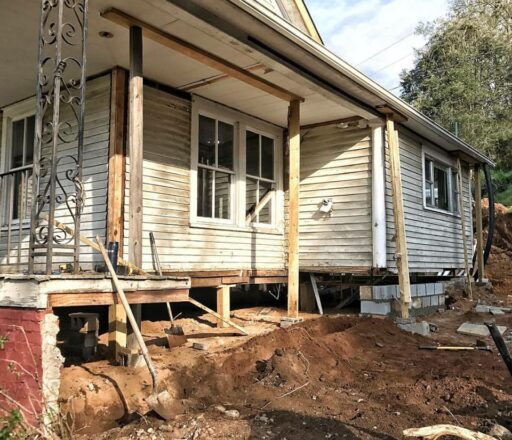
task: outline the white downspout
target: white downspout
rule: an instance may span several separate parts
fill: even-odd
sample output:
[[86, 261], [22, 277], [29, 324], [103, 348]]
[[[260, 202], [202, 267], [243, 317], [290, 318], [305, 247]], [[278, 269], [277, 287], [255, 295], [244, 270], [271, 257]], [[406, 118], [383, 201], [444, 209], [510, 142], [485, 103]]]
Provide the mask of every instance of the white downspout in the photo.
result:
[[385, 164], [384, 141], [384, 123], [381, 119], [368, 121], [371, 129], [372, 163], [372, 225], [373, 247], [373, 268], [385, 268], [387, 264], [386, 245], [386, 221], [385, 198]]

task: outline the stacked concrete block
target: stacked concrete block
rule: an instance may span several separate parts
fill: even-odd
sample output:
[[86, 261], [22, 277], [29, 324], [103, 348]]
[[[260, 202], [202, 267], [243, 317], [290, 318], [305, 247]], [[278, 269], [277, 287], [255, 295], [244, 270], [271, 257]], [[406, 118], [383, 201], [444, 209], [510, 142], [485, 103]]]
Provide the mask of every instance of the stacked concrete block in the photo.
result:
[[[394, 310], [393, 303], [399, 300], [399, 285], [381, 285], [379, 286], [362, 286], [360, 289], [361, 313], [371, 315], [394, 315]], [[435, 312], [438, 309], [444, 307], [444, 286], [442, 282], [434, 283], [411, 284], [411, 295], [412, 299], [410, 313], [413, 316], [419, 316]]]

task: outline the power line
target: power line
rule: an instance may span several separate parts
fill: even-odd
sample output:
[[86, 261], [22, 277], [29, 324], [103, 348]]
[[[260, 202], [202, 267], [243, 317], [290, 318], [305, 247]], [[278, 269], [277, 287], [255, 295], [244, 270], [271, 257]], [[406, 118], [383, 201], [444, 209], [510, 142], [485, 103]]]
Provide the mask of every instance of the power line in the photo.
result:
[[372, 74], [374, 74], [386, 69], [389, 67], [390, 67], [407, 58], [413, 54], [410, 52], [396, 60], [376, 70], [372, 70]]
[[389, 45], [382, 49], [381, 49], [362, 61], [356, 64], [356, 66], [361, 66], [359, 65], [363, 64], [377, 56], [393, 47], [412, 35], [414, 35], [415, 31], [413, 30], [414, 31], [408, 33]]

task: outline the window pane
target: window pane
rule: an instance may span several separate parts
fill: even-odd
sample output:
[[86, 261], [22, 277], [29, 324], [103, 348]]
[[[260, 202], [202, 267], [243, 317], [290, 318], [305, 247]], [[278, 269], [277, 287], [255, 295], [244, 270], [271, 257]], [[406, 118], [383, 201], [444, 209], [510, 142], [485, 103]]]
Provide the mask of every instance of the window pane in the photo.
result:
[[426, 182], [425, 183], [425, 201], [428, 206], [433, 206], [432, 193], [432, 183]]
[[215, 120], [204, 116], [199, 116], [199, 153], [198, 162], [202, 164], [215, 166]]
[[17, 121], [12, 124], [12, 144], [11, 167], [14, 168], [19, 167], [23, 165], [23, 154], [24, 132], [24, 124], [25, 120], [24, 119]]
[[451, 173], [452, 178], [451, 182], [452, 188], [452, 204], [453, 212], [458, 213], [459, 213], [459, 202], [458, 179], [458, 175], [457, 171], [452, 170], [452, 175]]
[[261, 146], [261, 162], [262, 160], [261, 169], [261, 177], [269, 179], [274, 181], [274, 143], [273, 139], [263, 136], [262, 135]]
[[215, 218], [228, 219], [230, 218], [230, 192], [231, 174], [215, 171]]
[[431, 170], [431, 161], [427, 159], [425, 159], [425, 168], [424, 173], [426, 182], [427, 181], [432, 181]]
[[[253, 212], [256, 206], [257, 202], [257, 196], [258, 182], [256, 179], [248, 178], [246, 180], [246, 215], [249, 215], [249, 213]], [[254, 218], [253, 221], [257, 221]]]
[[255, 176], [259, 176], [259, 135], [250, 131], [246, 131], [246, 173]]
[[202, 168], [198, 168], [197, 173], [197, 216], [202, 217], [212, 217], [212, 199], [213, 177], [213, 171], [206, 169]]
[[434, 167], [434, 184], [435, 204], [438, 208], [443, 209], [448, 209], [447, 175], [446, 171], [436, 167]]
[[25, 165], [32, 164], [33, 160], [34, 139], [35, 137], [35, 116], [31, 116], [26, 119], [26, 136]]
[[233, 125], [228, 124], [218, 121], [218, 166], [233, 170], [233, 151], [234, 129]]
[[[264, 223], [268, 224], [272, 223], [272, 203], [271, 198], [260, 211], [258, 221], [260, 223]], [[272, 184], [267, 182], [259, 181], [259, 196], [260, 202], [264, 197], [272, 188]]]

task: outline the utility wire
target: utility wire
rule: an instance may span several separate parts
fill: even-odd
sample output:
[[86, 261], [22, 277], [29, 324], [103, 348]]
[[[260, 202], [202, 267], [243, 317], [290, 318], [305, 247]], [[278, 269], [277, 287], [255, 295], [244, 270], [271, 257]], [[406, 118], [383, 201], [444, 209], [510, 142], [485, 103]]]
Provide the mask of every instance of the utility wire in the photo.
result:
[[363, 64], [377, 56], [393, 47], [412, 35], [414, 35], [415, 31], [416, 30], [413, 30], [400, 38], [394, 42], [382, 49], [381, 49], [362, 61], [356, 64], [356, 66], [359, 66]]

